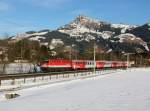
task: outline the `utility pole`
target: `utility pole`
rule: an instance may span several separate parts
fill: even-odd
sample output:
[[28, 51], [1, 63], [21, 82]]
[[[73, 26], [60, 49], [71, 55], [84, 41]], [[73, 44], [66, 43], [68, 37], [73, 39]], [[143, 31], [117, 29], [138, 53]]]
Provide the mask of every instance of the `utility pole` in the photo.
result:
[[143, 58], [141, 54], [140, 57], [140, 67], [142, 67], [142, 62], [143, 64], [142, 60], [143, 62]]
[[130, 55], [131, 54], [127, 53], [127, 70], [129, 68], [130, 62], [129, 63], [130, 59]]
[[72, 46], [71, 44], [70, 51], [70, 57], [69, 57], [71, 61], [72, 57]]
[[[77, 61], [78, 56], [77, 58], [77, 51], [79, 54], [79, 43], [77, 41], [76, 48], [76, 54], [75, 58]], [[76, 40], [77, 38], [78, 27], [77, 24], [78, 26], [78, 21], [76, 21], [76, 34], [75, 32], [76, 36]]]
[[96, 56], [95, 51], [95, 39], [94, 42], [94, 48], [93, 46], [94, 50], [93, 54], [94, 52], [93, 56], [94, 55], [93, 57], [94, 61], [94, 66], [93, 73], [95, 74], [96, 61], [95, 58], [96, 60], [95, 54]]
[[23, 55], [24, 47], [24, 41], [21, 40], [21, 52], [19, 53], [21, 53], [20, 57], [21, 57], [19, 61], [20, 65], [20, 71], [22, 74], [23, 70], [23, 65], [22, 67], [23, 63], [22, 65], [24, 54]]

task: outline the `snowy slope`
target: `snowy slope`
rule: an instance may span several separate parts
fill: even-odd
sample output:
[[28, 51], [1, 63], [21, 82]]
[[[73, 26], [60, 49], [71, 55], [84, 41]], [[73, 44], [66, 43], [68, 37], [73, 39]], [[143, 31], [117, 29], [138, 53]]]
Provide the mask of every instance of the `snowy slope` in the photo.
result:
[[149, 86], [150, 80], [150, 69], [140, 69], [138, 70], [130, 71], [126, 72], [122, 72], [110, 75], [106, 75], [98, 77], [86, 79], [83, 79], [70, 82], [53, 85], [46, 86], [23, 90], [18, 92], [18, 93], [22, 95], [22, 96], [13, 100], [5, 101], [0, 101], [0, 111], [149, 111], [150, 107], [150, 90]]
[[25, 33], [21, 34], [17, 34], [17, 35], [11, 38], [11, 40], [17, 40], [15, 41], [19, 40], [17, 41], [27, 38], [32, 41], [41, 41], [38, 39], [44, 39], [46, 38], [42, 36], [46, 34], [49, 32], [35, 32], [37, 33], [29, 34]]
[[115, 38], [119, 38], [119, 42], [123, 43], [124, 41], [124, 43], [137, 44], [142, 45], [148, 52], [149, 50], [147, 43], [140, 38], [141, 37], [136, 37], [135, 35], [128, 33], [124, 33], [126, 34], [121, 34], [117, 36], [113, 37]]
[[111, 27], [116, 28], [120, 28], [121, 29], [121, 33], [125, 33], [127, 29], [130, 30], [137, 27], [136, 25], [132, 25], [124, 24], [111, 24]]

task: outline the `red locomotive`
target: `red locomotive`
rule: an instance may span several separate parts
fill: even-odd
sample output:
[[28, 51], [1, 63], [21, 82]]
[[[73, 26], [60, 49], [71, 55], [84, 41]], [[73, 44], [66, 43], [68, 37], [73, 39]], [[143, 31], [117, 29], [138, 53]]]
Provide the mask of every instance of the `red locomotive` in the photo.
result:
[[95, 67], [97, 69], [113, 68], [126, 68], [127, 66], [127, 62], [123, 61], [95, 61], [95, 62], [92, 60], [71, 60], [55, 59], [51, 59], [53, 60], [48, 60], [41, 62], [41, 69], [43, 69], [43, 71], [60, 71], [75, 70], [80, 70], [93, 69]]

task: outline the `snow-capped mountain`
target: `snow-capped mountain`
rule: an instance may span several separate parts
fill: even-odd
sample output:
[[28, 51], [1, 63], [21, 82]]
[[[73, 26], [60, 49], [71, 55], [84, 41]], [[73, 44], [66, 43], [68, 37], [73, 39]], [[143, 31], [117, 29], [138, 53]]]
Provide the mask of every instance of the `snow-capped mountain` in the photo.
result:
[[61, 33], [65, 33], [70, 35], [72, 37], [77, 37], [75, 38], [83, 36], [83, 34], [87, 33], [91, 33], [96, 34], [99, 36], [100, 36], [105, 39], [107, 39], [111, 38], [111, 37], [119, 34], [126, 33], [127, 29], [128, 31], [133, 29], [137, 27], [138, 26], [133, 25], [121, 24], [113, 24], [106, 22], [100, 21], [93, 19], [90, 18], [85, 16], [78, 16], [75, 20], [68, 24], [58, 29]]
[[149, 52], [150, 46], [150, 24], [146, 24], [142, 26], [123, 24], [111, 24], [111, 23], [98, 20], [90, 18], [90, 17], [80, 15], [77, 17], [71, 22], [61, 27], [54, 31], [44, 30], [38, 32], [30, 31], [26, 33], [17, 35], [17, 36], [10, 38], [13, 40], [20, 40], [25, 38], [34, 41], [38, 41], [42, 44], [46, 44], [49, 45], [50, 49], [54, 49], [58, 45], [70, 45], [75, 44], [77, 45], [84, 50], [88, 45], [90, 42], [94, 40], [98, 46], [102, 48], [105, 52], [111, 52], [115, 51], [120, 52], [133, 52], [138, 53], [145, 52]]
[[46, 38], [41, 36], [43, 36], [49, 32], [51, 31], [48, 30], [41, 30], [43, 31], [33, 32], [35, 31], [31, 32], [33, 31], [26, 32], [22, 34], [17, 34], [17, 35], [12, 37], [11, 39], [13, 40], [17, 40], [26, 39], [24, 38], [35, 41], [39, 41], [39, 39], [44, 39]]
[[[105, 30], [101, 31], [101, 29], [110, 25], [109, 23], [103, 22], [93, 19], [90, 18], [85, 16], [78, 16], [75, 20], [68, 24], [58, 29], [59, 32], [63, 33], [68, 34], [72, 37], [77, 37], [75, 38], [81, 37], [84, 35], [82, 34], [89, 33], [96, 34], [100, 36], [103, 36], [104, 38], [108, 38], [110, 37], [110, 33], [108, 31], [109, 30]], [[107, 32], [109, 33], [108, 35]]]
[[[87, 17], [81, 16], [80, 16], [75, 19], [75, 20], [68, 24], [58, 29], [59, 32], [64, 33], [70, 35], [70, 37], [73, 37], [79, 40], [80, 41], [85, 40], [89, 41], [90, 39], [94, 39], [92, 36], [87, 34], [87, 33], [91, 33], [101, 35], [102, 33], [97, 31], [97, 30], [94, 29], [94, 28], [96, 25], [99, 26], [101, 25], [101, 23], [95, 20], [93, 20]], [[83, 35], [86, 35], [86, 38], [83, 39]]]

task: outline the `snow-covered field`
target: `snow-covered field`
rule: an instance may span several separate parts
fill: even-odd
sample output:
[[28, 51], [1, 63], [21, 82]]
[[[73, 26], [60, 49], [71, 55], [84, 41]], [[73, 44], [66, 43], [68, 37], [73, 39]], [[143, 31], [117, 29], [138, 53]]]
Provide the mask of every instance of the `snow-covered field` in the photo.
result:
[[[103, 75], [91, 78], [84, 79], [80, 79], [71, 81], [47, 85], [31, 88], [21, 90], [16, 92], [17, 93], [21, 95], [21, 96], [15, 99], [10, 100], [0, 99], [0, 111], [150, 111], [150, 70], [149, 68], [145, 69], [131, 69], [133, 70], [119, 72], [107, 75]], [[1, 96], [4, 93], [0, 93]]]

